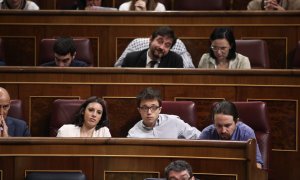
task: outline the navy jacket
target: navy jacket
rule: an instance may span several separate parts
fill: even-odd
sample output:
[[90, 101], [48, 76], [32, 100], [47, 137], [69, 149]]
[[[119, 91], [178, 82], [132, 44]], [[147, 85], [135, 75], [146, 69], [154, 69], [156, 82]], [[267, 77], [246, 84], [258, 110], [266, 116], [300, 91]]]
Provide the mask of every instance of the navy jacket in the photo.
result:
[[[145, 50], [128, 53], [124, 59], [122, 66], [123, 67], [146, 67], [147, 55], [147, 53], [148, 49], [145, 49]], [[158, 66], [158, 68], [183, 68], [183, 60], [181, 57], [181, 56], [174, 52], [170, 51], [169, 52], [166, 56], [162, 57], [162, 58]]]
[[7, 116], [5, 120], [6, 124], [8, 128], [8, 132], [9, 136], [18, 137], [27, 136], [31, 136], [30, 133], [29, 129], [25, 121], [21, 120], [11, 117]]

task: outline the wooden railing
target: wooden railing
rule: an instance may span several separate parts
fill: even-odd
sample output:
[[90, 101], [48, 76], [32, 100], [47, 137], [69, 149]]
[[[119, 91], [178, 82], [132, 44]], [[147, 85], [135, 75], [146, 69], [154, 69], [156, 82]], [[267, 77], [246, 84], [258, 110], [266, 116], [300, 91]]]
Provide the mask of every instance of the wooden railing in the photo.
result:
[[270, 66], [274, 69], [284, 69], [292, 67], [292, 62], [295, 49], [299, 40], [299, 17], [300, 13], [297, 11], [283, 12], [262, 12], [230, 11], [180, 12], [181, 11], [165, 12], [99, 12], [77, 11], [51, 11], [0, 11], [0, 36], [3, 40], [6, 56], [7, 65], [39, 66], [40, 43], [41, 39], [61, 36], [84, 37], [90, 38], [94, 55], [94, 65], [100, 67], [112, 67], [127, 45], [133, 39], [139, 37], [149, 37], [154, 30], [159, 26], [167, 25], [172, 27], [175, 31], [177, 35], [185, 44], [192, 57], [194, 65], [197, 66], [202, 55], [208, 51], [210, 34], [215, 27], [224, 26], [228, 26], [233, 29], [236, 39], [262, 39], [266, 41], [268, 46], [270, 58]]
[[255, 149], [255, 141], [251, 140], [245, 142], [221, 141], [179, 140], [157, 139], [95, 138], [0, 138], [0, 173], [4, 180], [7, 179], [16, 180], [23, 179], [26, 174], [37, 171], [49, 172], [62, 171], [66, 172], [73, 171], [81, 171], [91, 180], [142, 179], [149, 177], [163, 177], [164, 167], [172, 161], [180, 159], [186, 160], [192, 165], [195, 176], [202, 178], [211, 178], [219, 180], [224, 179], [231, 179], [235, 180], [239, 179], [248, 180], [258, 179], [263, 180], [267, 180], [267, 173], [256, 168]]

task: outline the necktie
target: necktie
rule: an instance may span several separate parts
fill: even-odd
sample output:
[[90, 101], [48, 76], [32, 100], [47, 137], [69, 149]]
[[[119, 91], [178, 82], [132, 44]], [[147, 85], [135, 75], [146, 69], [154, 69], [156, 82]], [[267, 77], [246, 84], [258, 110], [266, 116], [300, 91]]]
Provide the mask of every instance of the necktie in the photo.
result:
[[157, 62], [158, 61], [150, 61], [149, 64], [150, 64], [150, 68], [154, 68], [154, 67]]

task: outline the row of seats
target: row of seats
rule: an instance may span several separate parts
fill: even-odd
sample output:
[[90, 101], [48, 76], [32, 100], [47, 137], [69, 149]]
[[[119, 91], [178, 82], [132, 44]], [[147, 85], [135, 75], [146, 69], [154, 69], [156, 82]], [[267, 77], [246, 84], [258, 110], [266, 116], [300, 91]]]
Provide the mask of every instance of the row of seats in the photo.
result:
[[[268, 50], [267, 43], [262, 40], [236, 40], [237, 52], [249, 57], [250, 62], [252, 68], [270, 68], [270, 63]], [[76, 59], [86, 62], [89, 66], [93, 66], [94, 55], [92, 49], [90, 39], [80, 38], [74, 40], [77, 50]], [[39, 65], [54, 60], [53, 45], [56, 39], [42, 39], [40, 45], [40, 60]], [[0, 60], [5, 58], [4, 49], [3, 44], [0, 37]], [[294, 64], [299, 64], [299, 59], [296, 55]], [[139, 42], [143, 43], [146, 41], [141, 41]], [[146, 46], [141, 44], [140, 46]]]
[[[174, 0], [159, 0], [159, 2], [163, 3], [165, 6], [167, 10], [176, 10], [174, 11], [181, 10], [187, 11], [202, 10], [227, 10], [231, 9], [230, 5], [230, 0]], [[56, 0], [56, 9], [68, 10], [69, 9], [76, 9], [81, 0]], [[117, 8], [123, 3], [128, 1], [130, 0], [115, 0], [115, 2], [108, 2], [111, 0], [102, 0], [102, 6], [112, 7]], [[246, 10], [246, 7], [242, 8]], [[39, 5], [39, 2], [36, 3]]]
[[[250, 126], [255, 132], [256, 136], [263, 158], [264, 164], [264, 168], [268, 169], [269, 165], [270, 143], [270, 127], [267, 112], [267, 108], [265, 103], [260, 101], [248, 102], [234, 102], [238, 109], [240, 116], [240, 120]], [[50, 136], [55, 137], [59, 128], [65, 124], [70, 124], [76, 112], [84, 101], [85, 100], [63, 99], [58, 99], [53, 102], [53, 109], [52, 116], [50, 122]], [[163, 101], [162, 106], [162, 113], [169, 114], [173, 114], [177, 115], [191, 125], [196, 127], [197, 123], [196, 109], [194, 101]], [[12, 100], [11, 108], [8, 115], [16, 118], [23, 119], [22, 109], [20, 100]], [[136, 119], [135, 123], [136, 122], [140, 119]], [[129, 132], [127, 128], [126, 132]]]

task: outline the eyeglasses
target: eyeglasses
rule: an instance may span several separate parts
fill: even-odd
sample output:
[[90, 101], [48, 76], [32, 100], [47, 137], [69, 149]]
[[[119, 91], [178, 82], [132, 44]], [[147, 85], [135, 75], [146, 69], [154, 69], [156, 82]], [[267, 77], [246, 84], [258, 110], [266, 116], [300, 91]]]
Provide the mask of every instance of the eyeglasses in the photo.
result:
[[211, 46], [211, 49], [215, 52], [216, 52], [220, 50], [221, 52], [225, 52], [226, 50], [230, 48], [231, 47], [221, 47]]
[[144, 112], [148, 112], [150, 108], [151, 113], [152, 112], [154, 112], [160, 108], [159, 106], [153, 106], [149, 107], [145, 106], [143, 106], [139, 107], [140, 110]]
[[4, 108], [2, 109], [5, 110], [5, 111], [9, 109], [10, 108], [10, 104], [6, 104], [4, 105], [0, 105], [0, 109]]

